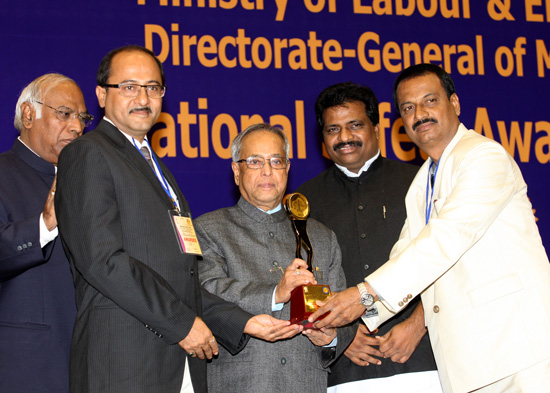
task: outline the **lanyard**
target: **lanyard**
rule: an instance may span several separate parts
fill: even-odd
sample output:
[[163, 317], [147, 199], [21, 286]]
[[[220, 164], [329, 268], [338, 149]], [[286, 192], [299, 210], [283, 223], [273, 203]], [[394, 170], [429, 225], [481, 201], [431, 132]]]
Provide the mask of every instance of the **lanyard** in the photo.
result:
[[[171, 194], [170, 189], [161, 169], [159, 164], [147, 139], [145, 139], [151, 153], [152, 158], [158, 171], [158, 173], [154, 170], [155, 173], [160, 181], [162, 187], [170, 199], [174, 207], [178, 212], [180, 211], [177, 203], [175, 199]], [[138, 147], [134, 138], [132, 138], [133, 143], [136, 148], [145, 159], [146, 159], [139, 147]]]
[[[434, 188], [431, 183], [430, 178], [431, 167], [434, 163], [433, 160], [430, 165], [430, 169], [428, 171], [428, 177], [426, 191], [426, 212], [425, 210], [426, 218], [426, 225], [428, 224], [431, 213], [432, 205], [433, 198]], [[438, 161], [435, 171], [433, 179], [434, 186], [435, 185], [435, 181], [437, 174], [440, 161]]]

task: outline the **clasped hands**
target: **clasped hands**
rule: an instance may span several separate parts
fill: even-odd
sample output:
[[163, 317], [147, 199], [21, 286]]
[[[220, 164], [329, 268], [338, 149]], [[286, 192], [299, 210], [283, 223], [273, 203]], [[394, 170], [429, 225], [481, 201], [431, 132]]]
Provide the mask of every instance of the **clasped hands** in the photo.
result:
[[394, 362], [399, 363], [403, 363], [407, 361], [420, 343], [420, 341], [427, 331], [424, 325], [422, 307], [420, 304], [410, 317], [400, 323], [395, 325], [383, 337], [375, 334], [379, 331], [370, 332], [365, 325], [360, 324], [356, 336], [344, 353], [351, 361], [360, 366], [367, 366], [370, 364], [382, 365], [380, 358], [389, 359]]

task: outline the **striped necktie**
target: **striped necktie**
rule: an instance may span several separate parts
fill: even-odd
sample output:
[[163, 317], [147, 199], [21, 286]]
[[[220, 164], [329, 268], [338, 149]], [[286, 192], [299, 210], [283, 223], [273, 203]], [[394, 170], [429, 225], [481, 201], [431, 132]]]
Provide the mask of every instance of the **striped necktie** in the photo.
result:
[[141, 146], [140, 150], [145, 158], [150, 167], [155, 171], [154, 166], [149, 149], [145, 146]]

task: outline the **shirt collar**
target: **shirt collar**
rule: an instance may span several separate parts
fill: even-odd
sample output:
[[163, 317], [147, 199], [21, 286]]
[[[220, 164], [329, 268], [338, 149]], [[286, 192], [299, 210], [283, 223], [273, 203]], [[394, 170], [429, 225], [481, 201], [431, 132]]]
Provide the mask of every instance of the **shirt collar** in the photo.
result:
[[[281, 210], [282, 209], [282, 205], [281, 202], [278, 206], [273, 209], [266, 211], [265, 212], [265, 213], [270, 214], [276, 213], [277, 212]], [[264, 211], [261, 209], [260, 209], [260, 210]]]
[[142, 146], [146, 146], [148, 149], [148, 142], [147, 137], [146, 135], [143, 142], [141, 142], [134, 138], [130, 135], [120, 130], [111, 120], [104, 116], [103, 119], [111, 124], [120, 132], [121, 132], [132, 144], [134, 140], [137, 145], [138, 149], [142, 147]]
[[339, 165], [335, 163], [335, 166], [343, 172], [346, 176], [351, 177], [359, 177], [362, 173], [367, 171], [372, 163], [373, 162], [378, 158], [380, 154], [380, 150], [378, 150], [377, 154], [373, 157], [365, 162], [365, 163], [362, 167], [358, 172], [359, 173], [355, 173], [349, 170], [344, 166]]

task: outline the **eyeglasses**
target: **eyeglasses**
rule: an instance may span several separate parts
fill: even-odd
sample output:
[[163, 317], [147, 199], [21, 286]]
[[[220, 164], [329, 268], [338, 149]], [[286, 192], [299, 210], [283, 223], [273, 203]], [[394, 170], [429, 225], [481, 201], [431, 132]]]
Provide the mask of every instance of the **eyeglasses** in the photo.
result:
[[80, 122], [84, 127], [88, 127], [92, 122], [94, 120], [94, 116], [90, 114], [84, 112], [78, 113], [71, 109], [65, 107], [61, 107], [58, 109], [38, 101], [33, 101], [39, 104], [45, 106], [53, 110], [56, 116], [60, 121], [67, 122], [74, 118], [79, 118]]
[[162, 86], [157, 84], [146, 85], [142, 85], [133, 83], [125, 82], [127, 83], [113, 84], [105, 84], [101, 87], [107, 88], [107, 87], [119, 89], [120, 95], [131, 98], [136, 97], [140, 94], [141, 88], [145, 88], [146, 93], [149, 98], [162, 98], [165, 94], [166, 90], [166, 86]]
[[[236, 161], [238, 163], [246, 162], [247, 168], [252, 169], [259, 169], [263, 168], [266, 161], [266, 158], [259, 156], [252, 156], [247, 158]], [[267, 159], [269, 162], [272, 169], [285, 169], [290, 161], [288, 159], [281, 157], [275, 156]]]

